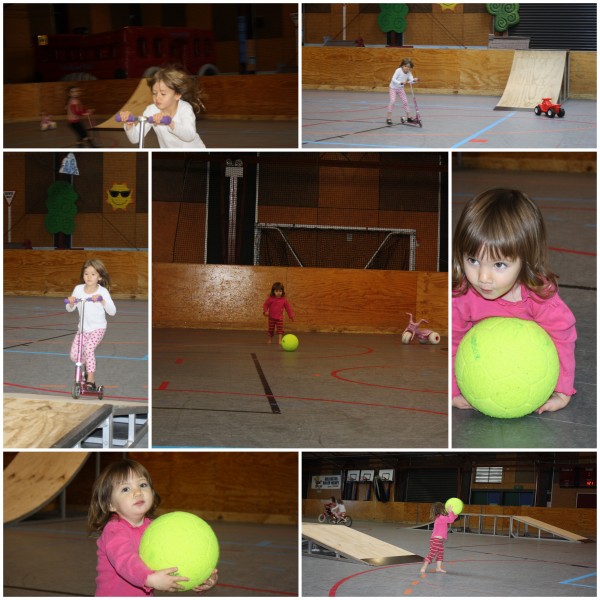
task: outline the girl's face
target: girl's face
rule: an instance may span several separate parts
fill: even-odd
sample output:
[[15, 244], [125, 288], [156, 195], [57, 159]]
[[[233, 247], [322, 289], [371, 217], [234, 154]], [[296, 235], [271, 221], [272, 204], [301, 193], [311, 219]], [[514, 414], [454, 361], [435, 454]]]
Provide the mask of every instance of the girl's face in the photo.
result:
[[275, 289], [274, 292], [275, 296], [279, 298], [280, 297], [283, 295], [283, 290], [279, 289]]
[[178, 102], [181, 97], [181, 94], [177, 93], [172, 89], [168, 87], [163, 81], [156, 82], [152, 88], [152, 95], [154, 104], [163, 112], [167, 112], [171, 113], [176, 111]]
[[145, 516], [150, 510], [152, 506], [154, 493], [147, 479], [132, 472], [130, 472], [125, 480], [114, 485], [111, 496], [110, 511], [114, 512], [134, 526], [138, 526], [142, 524]]
[[94, 288], [100, 283], [101, 277], [97, 270], [94, 267], [90, 266], [84, 270], [83, 274], [83, 278], [84, 282], [88, 288]]
[[480, 255], [476, 257], [465, 256], [463, 260], [463, 266], [466, 277], [473, 288], [484, 298], [488, 300], [494, 300], [502, 297], [510, 293], [517, 287], [522, 265], [521, 258], [508, 260], [510, 259], [493, 260], [487, 255]]
[[405, 64], [401, 66], [402, 71], [406, 74], [410, 71], [411, 68], [409, 64]]

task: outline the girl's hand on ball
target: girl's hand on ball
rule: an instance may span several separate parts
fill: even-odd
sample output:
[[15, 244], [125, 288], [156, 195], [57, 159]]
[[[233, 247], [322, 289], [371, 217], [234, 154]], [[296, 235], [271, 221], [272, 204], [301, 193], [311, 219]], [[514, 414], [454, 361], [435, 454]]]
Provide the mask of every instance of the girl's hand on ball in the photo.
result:
[[217, 584], [218, 578], [218, 569], [214, 569], [210, 577], [202, 584], [191, 589], [198, 593], [202, 593], [209, 590]]
[[557, 411], [565, 407], [570, 403], [571, 397], [559, 392], [554, 392], [550, 398], [539, 408], [535, 411], [537, 414], [541, 414], [546, 411], [551, 412]]
[[189, 579], [185, 577], [172, 575], [172, 573], [176, 573], [178, 569], [176, 566], [169, 568], [158, 570], [148, 576], [146, 580], [146, 586], [161, 591], [179, 591], [185, 589], [176, 582], [183, 581], [189, 581]]
[[459, 395], [452, 398], [452, 406], [456, 408], [463, 409], [473, 409], [473, 406], [461, 395]]

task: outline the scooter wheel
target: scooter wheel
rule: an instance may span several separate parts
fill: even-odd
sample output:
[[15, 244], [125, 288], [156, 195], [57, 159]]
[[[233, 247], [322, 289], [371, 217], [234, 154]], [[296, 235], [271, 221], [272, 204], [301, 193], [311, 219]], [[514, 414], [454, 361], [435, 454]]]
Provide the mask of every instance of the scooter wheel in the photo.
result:
[[99, 400], [102, 400], [104, 395], [104, 393], [103, 386], [99, 386], [97, 389], [97, 395]]
[[80, 384], [79, 382], [75, 382], [73, 385], [72, 392], [72, 396], [74, 399], [78, 399], [80, 397], [81, 393], [81, 389]]

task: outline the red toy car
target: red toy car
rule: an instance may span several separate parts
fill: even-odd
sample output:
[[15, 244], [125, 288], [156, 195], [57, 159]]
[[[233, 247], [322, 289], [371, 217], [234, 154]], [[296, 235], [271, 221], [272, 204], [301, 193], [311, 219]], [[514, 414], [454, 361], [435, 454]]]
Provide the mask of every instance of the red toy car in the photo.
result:
[[539, 117], [544, 112], [549, 118], [553, 118], [557, 115], [561, 118], [565, 116], [565, 111], [560, 104], [553, 103], [551, 98], [543, 98], [541, 103], [537, 105], [534, 109], [534, 113]]

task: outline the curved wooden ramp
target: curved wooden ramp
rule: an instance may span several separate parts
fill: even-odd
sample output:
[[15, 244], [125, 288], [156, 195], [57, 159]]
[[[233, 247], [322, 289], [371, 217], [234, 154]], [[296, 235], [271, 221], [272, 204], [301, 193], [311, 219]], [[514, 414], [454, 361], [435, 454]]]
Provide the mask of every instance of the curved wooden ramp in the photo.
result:
[[38, 511], [55, 498], [73, 479], [82, 467], [89, 456], [88, 452], [64, 452], [60, 453], [44, 452], [20, 452], [4, 470], [3, 488], [4, 506], [4, 524], [16, 522], [22, 520]]
[[[307, 554], [314, 556], [325, 556], [331, 558], [351, 560], [374, 566], [423, 562], [423, 558], [413, 553], [358, 531], [341, 525], [331, 525], [302, 523], [302, 537], [307, 543]], [[329, 551], [324, 554], [323, 549]]]
[[[148, 85], [146, 78], [142, 78], [133, 93], [125, 104], [116, 112], [128, 111], [137, 116], [142, 115], [147, 106], [153, 103], [151, 91]], [[115, 120], [116, 113], [95, 127], [95, 129], [122, 129], [123, 125]]]
[[494, 110], [531, 110], [545, 98], [550, 98], [555, 102], [560, 103], [569, 95], [566, 88], [568, 80], [568, 51], [515, 50], [512, 67], [503, 95]]

